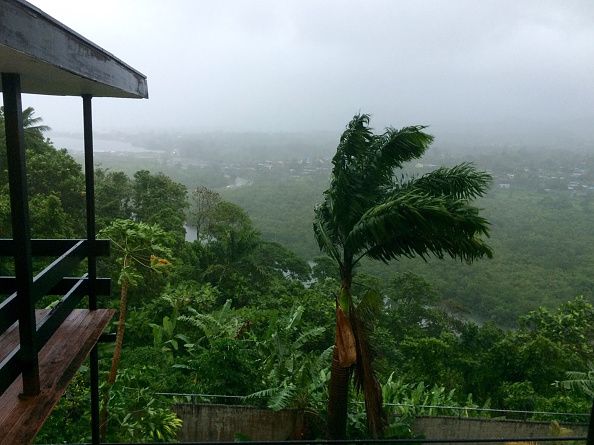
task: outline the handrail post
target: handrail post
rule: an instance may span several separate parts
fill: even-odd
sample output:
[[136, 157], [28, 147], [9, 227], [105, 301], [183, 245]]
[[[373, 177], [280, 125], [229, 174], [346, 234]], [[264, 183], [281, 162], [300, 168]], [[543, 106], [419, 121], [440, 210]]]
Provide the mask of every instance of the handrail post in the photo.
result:
[[9, 183], [13, 240], [17, 248], [14, 255], [15, 265], [20, 346], [20, 360], [23, 383], [23, 397], [38, 395], [40, 390], [36, 334], [36, 322], [33, 289], [31, 234], [29, 215], [24, 134], [21, 95], [20, 75], [13, 73], [2, 73], [2, 83]]
[[588, 424], [588, 438], [586, 441], [586, 445], [594, 445], [594, 400], [592, 400], [592, 408], [590, 408], [590, 421]]
[[[96, 236], [95, 213], [95, 194], [93, 148], [92, 115], [92, 95], [83, 95], [84, 156], [85, 162], [86, 219], [88, 254], [88, 286], [89, 308], [91, 311], [97, 309], [96, 279]], [[99, 389], [98, 350], [95, 344], [90, 353], [91, 418], [92, 444], [100, 444]]]

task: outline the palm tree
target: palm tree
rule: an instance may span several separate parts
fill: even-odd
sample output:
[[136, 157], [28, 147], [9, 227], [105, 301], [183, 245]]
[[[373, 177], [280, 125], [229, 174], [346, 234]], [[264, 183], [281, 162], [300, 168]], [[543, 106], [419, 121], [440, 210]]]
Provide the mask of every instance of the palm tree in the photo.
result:
[[[22, 112], [23, 126], [25, 134], [34, 138], [44, 140], [43, 134], [52, 129], [48, 126], [44, 125], [40, 125], [44, 118], [38, 117], [34, 117], [35, 111], [33, 107], [26, 107]], [[4, 124], [3, 123], [4, 119], [4, 109], [3, 105], [0, 109], [0, 123]]]
[[35, 111], [32, 107], [28, 107], [22, 111], [23, 121], [24, 132], [34, 138], [43, 139], [44, 138], [43, 134], [52, 129], [46, 125], [40, 125], [44, 118], [38, 117], [34, 117]]
[[479, 209], [469, 204], [471, 200], [484, 194], [491, 178], [488, 173], [476, 171], [471, 164], [463, 164], [450, 168], [440, 168], [417, 178], [395, 177], [395, 169], [400, 169], [405, 162], [421, 157], [434, 138], [425, 133], [422, 126], [405, 127], [399, 130], [388, 128], [383, 134], [375, 135], [369, 125], [369, 115], [359, 114], [351, 120], [341, 138], [334, 159], [330, 186], [324, 193], [324, 201], [315, 208], [314, 232], [320, 248], [335, 261], [340, 273], [340, 289], [336, 297], [336, 335], [329, 388], [328, 431], [331, 439], [344, 439], [346, 432], [348, 389], [352, 372], [355, 377], [355, 387], [364, 392], [369, 433], [376, 438], [382, 435], [384, 420], [380, 387], [375, 377], [372, 366], [372, 350], [369, 344], [363, 310], [355, 307], [351, 288], [355, 267], [364, 257], [387, 263], [394, 259], [419, 256], [424, 259], [431, 255], [441, 258], [448, 256], [470, 262], [483, 256], [492, 257], [492, 251], [480, 236], [488, 236], [489, 223], [479, 215]]

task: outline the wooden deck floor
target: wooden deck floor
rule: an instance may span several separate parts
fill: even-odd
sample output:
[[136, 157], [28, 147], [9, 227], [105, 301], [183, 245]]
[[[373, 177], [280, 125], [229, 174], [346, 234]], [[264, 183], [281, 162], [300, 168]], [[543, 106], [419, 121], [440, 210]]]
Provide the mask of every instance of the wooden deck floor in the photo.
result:
[[[22, 380], [20, 376], [0, 397], [0, 444], [27, 444], [31, 442], [41, 427], [54, 406], [63, 394], [68, 384], [96, 342], [115, 311], [108, 309], [98, 309], [94, 311], [83, 309], [76, 309], [69, 316], [40, 351], [39, 356], [41, 393], [37, 396], [21, 400], [18, 395], [22, 390]], [[0, 361], [18, 344], [18, 323], [14, 323], [0, 338]], [[38, 323], [43, 319], [48, 311], [36, 311]]]

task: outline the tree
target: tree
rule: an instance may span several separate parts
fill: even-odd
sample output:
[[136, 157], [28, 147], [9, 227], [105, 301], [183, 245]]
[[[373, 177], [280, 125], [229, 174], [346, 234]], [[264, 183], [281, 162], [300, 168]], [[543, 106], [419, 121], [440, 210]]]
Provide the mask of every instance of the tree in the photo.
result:
[[149, 224], [158, 224], [166, 231], [175, 233], [182, 242], [186, 233], [183, 226], [185, 219], [185, 211], [187, 207], [187, 192], [185, 186], [174, 181], [163, 173], [153, 174], [146, 170], [141, 170], [134, 173], [133, 190], [133, 210], [137, 220]]
[[[25, 136], [34, 139], [44, 140], [43, 134], [48, 131], [52, 128], [45, 125], [40, 125], [44, 118], [38, 117], [34, 117], [35, 111], [33, 107], [28, 107], [22, 111], [22, 115], [23, 125]], [[4, 109], [3, 105], [0, 109], [0, 124], [3, 128], [4, 124]]]
[[107, 169], [98, 168], [95, 172], [95, 186], [97, 225], [101, 228], [106, 227], [109, 223], [115, 219], [128, 219], [132, 217], [132, 207], [131, 198], [133, 193], [131, 180], [124, 172], [118, 171], [111, 171]]
[[265, 280], [265, 271], [257, 261], [255, 253], [261, 242], [260, 235], [254, 228], [249, 216], [241, 207], [226, 201], [220, 201], [210, 213], [208, 229], [203, 230], [202, 235], [205, 241], [203, 263], [205, 269], [203, 278], [221, 289], [229, 296], [233, 295], [234, 304], [244, 305], [247, 301], [247, 290], [261, 285]]
[[121, 357], [126, 322], [128, 293], [129, 289], [137, 284], [143, 277], [143, 272], [148, 271], [161, 272], [170, 266], [170, 261], [166, 258], [171, 256], [171, 250], [168, 246], [172, 243], [171, 236], [164, 231], [157, 225], [150, 225], [143, 223], [137, 223], [131, 220], [114, 220], [112, 224], [100, 232], [100, 236], [109, 238], [114, 250], [118, 255], [117, 262], [120, 267], [118, 282], [120, 286], [119, 316], [113, 357], [110, 371], [108, 375], [101, 418], [101, 428], [103, 440], [105, 436], [107, 423], [107, 403], [109, 399], [109, 391], [115, 382]]
[[45, 132], [49, 131], [51, 128], [45, 125], [41, 125], [41, 122], [43, 122], [43, 118], [39, 117], [34, 117], [35, 111], [32, 107], [28, 107], [22, 111], [23, 125], [25, 133], [33, 138], [37, 138], [43, 140], [43, 136]]
[[[44, 139], [43, 133], [50, 128], [39, 124], [43, 118], [35, 117], [33, 108], [28, 108], [23, 111], [23, 119], [27, 160], [27, 177], [32, 230], [34, 237], [64, 237], [81, 236], [84, 232], [84, 176], [80, 165], [64, 150], [57, 150], [48, 139]], [[0, 231], [6, 238], [11, 236], [7, 160], [7, 152], [5, 142], [3, 111], [0, 107]]]
[[197, 239], [201, 239], [204, 231], [209, 232], [210, 228], [213, 211], [221, 201], [220, 195], [216, 192], [204, 186], [198, 186], [192, 193], [192, 207], [190, 213], [190, 224], [195, 224], [197, 235]]
[[351, 288], [355, 268], [363, 258], [388, 262], [395, 259], [418, 256], [424, 259], [431, 255], [441, 258], [448, 256], [470, 262], [483, 256], [492, 257], [492, 251], [480, 236], [488, 236], [489, 223], [479, 215], [479, 209], [471, 205], [471, 200], [484, 194], [491, 179], [489, 174], [477, 171], [468, 163], [449, 168], [440, 168], [417, 178], [396, 178], [394, 170], [402, 167], [405, 162], [421, 157], [434, 138], [425, 133], [422, 126], [413, 126], [400, 129], [388, 128], [383, 134], [375, 135], [369, 125], [369, 115], [355, 115], [341, 137], [334, 159], [330, 186], [324, 193], [324, 201], [315, 208], [314, 233], [320, 249], [332, 258], [338, 267], [341, 281], [336, 300], [336, 334], [329, 391], [328, 428], [331, 439], [343, 439], [346, 433], [348, 389], [352, 370], [354, 372], [356, 388], [364, 393], [369, 433], [375, 437], [382, 435], [384, 420], [380, 389], [372, 367], [372, 355], [364, 320], [355, 306]]
[[594, 352], [594, 306], [585, 300], [583, 296], [579, 296], [561, 305], [554, 312], [549, 309], [542, 307], [519, 318], [519, 326], [532, 337], [540, 335], [562, 345], [565, 350], [576, 353], [583, 362], [587, 363], [592, 360]]

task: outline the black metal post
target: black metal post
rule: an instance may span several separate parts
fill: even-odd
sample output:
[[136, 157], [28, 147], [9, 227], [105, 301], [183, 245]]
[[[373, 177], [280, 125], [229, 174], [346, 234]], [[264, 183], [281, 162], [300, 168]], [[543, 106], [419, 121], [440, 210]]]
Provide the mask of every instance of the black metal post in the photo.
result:
[[586, 441], [586, 445], [594, 445], [594, 399], [592, 402], [592, 408], [590, 408], [590, 422], [588, 425], [588, 440]]
[[[96, 269], [96, 237], [95, 214], [95, 195], [93, 149], [92, 118], [92, 106], [91, 102], [92, 96], [88, 95], [83, 95], [83, 116], [84, 138], [85, 169], [86, 203], [86, 214], [88, 253], [88, 286], [89, 308], [91, 311], [97, 309], [97, 304], [96, 281], [97, 276]], [[93, 345], [90, 355], [91, 412], [91, 420], [92, 444], [100, 444], [99, 389], [98, 352], [97, 345]]]
[[29, 217], [28, 194], [21, 96], [20, 74], [2, 73], [2, 83], [9, 183], [13, 239], [17, 248], [14, 256], [17, 294], [20, 344], [20, 359], [23, 381], [23, 397], [37, 395], [40, 391], [38, 358], [37, 354], [36, 323], [34, 300], [32, 293], [33, 282], [32, 267], [31, 234]]

